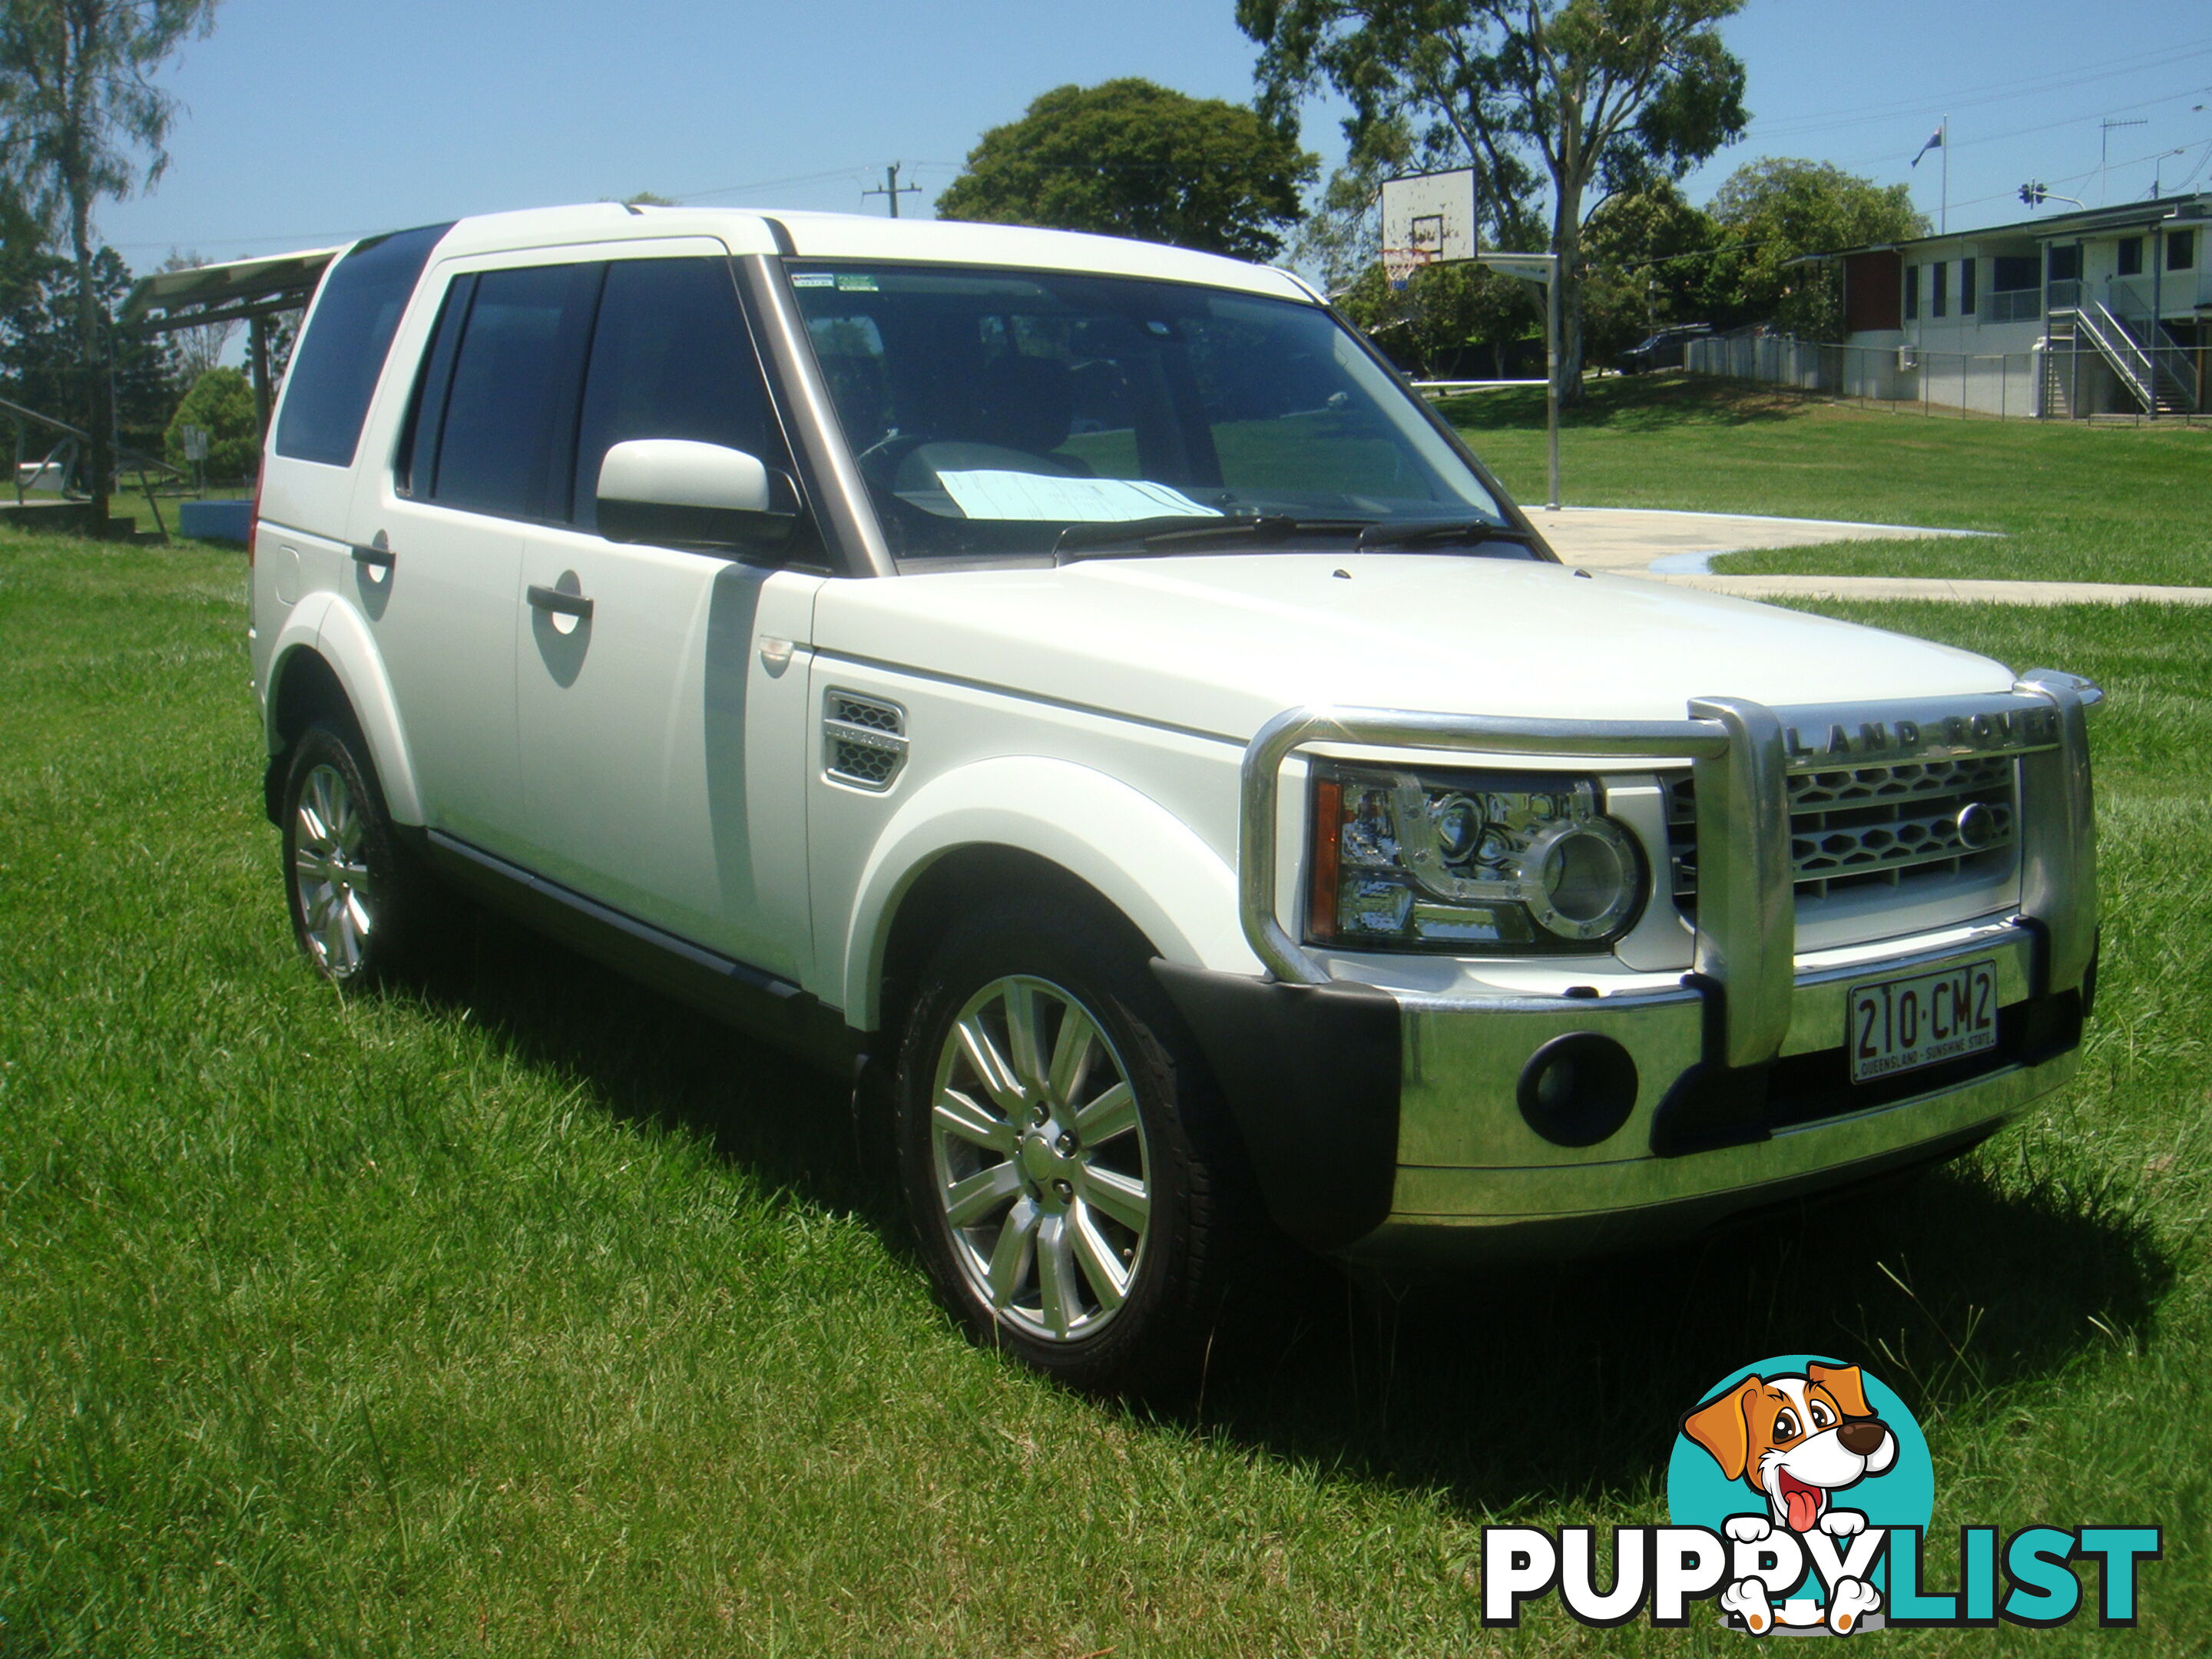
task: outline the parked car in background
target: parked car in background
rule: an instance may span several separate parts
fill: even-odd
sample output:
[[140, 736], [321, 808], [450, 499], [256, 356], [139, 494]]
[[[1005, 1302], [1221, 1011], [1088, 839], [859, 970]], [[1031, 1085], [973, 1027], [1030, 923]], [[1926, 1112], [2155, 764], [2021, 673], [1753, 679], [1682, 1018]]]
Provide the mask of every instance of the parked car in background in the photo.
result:
[[1614, 363], [1622, 374], [1634, 374], [1668, 368], [1682, 368], [1685, 365], [1685, 348], [1691, 341], [1710, 336], [1712, 331], [1708, 324], [1698, 323], [1668, 326], [1654, 331], [1636, 345], [1620, 354]]
[[2094, 985], [2095, 890], [2083, 680], [1815, 617], [1565, 566], [1456, 435], [1296, 276], [1164, 246], [1018, 228], [609, 204], [466, 219], [359, 242], [322, 279], [276, 411], [252, 538], [252, 664], [291, 920], [308, 961], [343, 986], [401, 969], [455, 886], [853, 1079], [860, 1133], [891, 1157], [936, 1286], [977, 1339], [1085, 1385], [1142, 1384], [1194, 1364], [1239, 1263], [1279, 1238], [1359, 1264], [1466, 1263], [1598, 1252], [1956, 1154], [2070, 1075]]

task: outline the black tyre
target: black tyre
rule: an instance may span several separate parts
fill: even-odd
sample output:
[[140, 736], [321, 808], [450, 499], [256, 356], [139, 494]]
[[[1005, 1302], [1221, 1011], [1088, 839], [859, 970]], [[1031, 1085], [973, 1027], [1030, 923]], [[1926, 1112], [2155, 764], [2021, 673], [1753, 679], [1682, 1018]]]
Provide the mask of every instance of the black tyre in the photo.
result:
[[346, 987], [385, 981], [413, 963], [434, 898], [426, 873], [397, 840], [363, 741], [349, 722], [325, 719], [308, 726], [294, 744], [283, 796], [282, 832], [287, 898], [296, 940], [311, 963], [327, 979]]
[[1151, 974], [1139, 940], [1091, 907], [1042, 896], [972, 915], [948, 935], [921, 978], [901, 1045], [896, 1127], [902, 1190], [938, 1290], [975, 1338], [1078, 1387], [1137, 1392], [1177, 1386], [1197, 1376], [1221, 1310], [1231, 1267], [1257, 1241], [1211, 1079]]

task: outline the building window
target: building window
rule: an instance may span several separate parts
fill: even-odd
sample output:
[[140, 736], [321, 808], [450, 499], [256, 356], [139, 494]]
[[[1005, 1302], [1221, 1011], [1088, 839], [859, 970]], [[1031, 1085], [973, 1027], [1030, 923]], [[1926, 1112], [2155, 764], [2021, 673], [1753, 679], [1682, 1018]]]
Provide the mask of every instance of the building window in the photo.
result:
[[2166, 239], [2166, 268], [2170, 270], [2186, 270], [2195, 264], [2195, 232], [2191, 229], [2183, 229], [2168, 233]]
[[1919, 310], [1920, 266], [1908, 265], [1904, 270], [1904, 316], [1905, 320], [1917, 320]]
[[2142, 274], [2143, 246], [2142, 237], [2122, 238], [2117, 242], [2118, 261], [2118, 274], [2124, 276]]
[[2033, 256], [2016, 256], [1997, 255], [1993, 259], [1991, 289], [1995, 293], [2008, 293], [2034, 289], [2039, 287], [2038, 262]]
[[1948, 262], [1938, 262], [1931, 265], [1932, 283], [1930, 315], [1941, 319], [1948, 314], [1948, 283], [1949, 265]]
[[1978, 264], [1974, 258], [1970, 258], [1960, 262], [1960, 314], [1963, 317], [1975, 314], [1977, 310], [1977, 287]]
[[2076, 244], [2067, 246], [2052, 246], [2048, 250], [2048, 272], [2050, 280], [2055, 283], [2079, 280], [2081, 274], [2081, 246]]

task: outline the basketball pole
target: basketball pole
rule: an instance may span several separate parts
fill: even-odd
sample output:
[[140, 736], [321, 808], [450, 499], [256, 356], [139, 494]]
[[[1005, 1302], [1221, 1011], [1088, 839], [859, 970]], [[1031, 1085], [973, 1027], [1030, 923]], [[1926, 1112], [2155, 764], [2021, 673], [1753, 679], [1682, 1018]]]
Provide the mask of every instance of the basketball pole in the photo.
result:
[[1542, 283], [1546, 288], [1547, 427], [1549, 485], [1547, 511], [1560, 511], [1559, 427], [1561, 340], [1559, 256], [1554, 253], [1477, 253], [1474, 256], [1476, 262], [1504, 275]]
[[1555, 254], [1547, 282], [1547, 407], [1549, 491], [1548, 509], [1555, 513], [1561, 510], [1559, 446], [1559, 367], [1560, 317], [1557, 260]]

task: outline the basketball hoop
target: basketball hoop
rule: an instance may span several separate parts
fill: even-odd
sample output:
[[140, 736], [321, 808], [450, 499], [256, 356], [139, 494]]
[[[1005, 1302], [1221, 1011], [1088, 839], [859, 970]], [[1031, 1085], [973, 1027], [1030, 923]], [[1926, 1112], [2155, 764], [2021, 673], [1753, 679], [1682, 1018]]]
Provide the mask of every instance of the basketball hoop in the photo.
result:
[[1381, 257], [1388, 285], [1395, 290], [1406, 289], [1416, 270], [1437, 261], [1437, 251], [1433, 247], [1415, 247], [1382, 248]]

